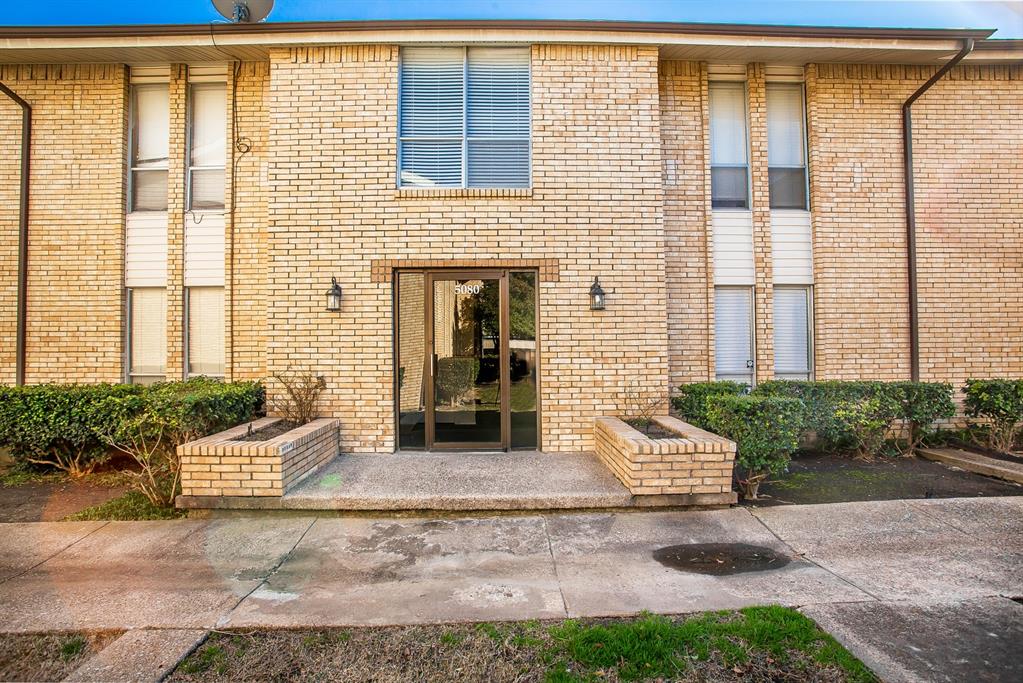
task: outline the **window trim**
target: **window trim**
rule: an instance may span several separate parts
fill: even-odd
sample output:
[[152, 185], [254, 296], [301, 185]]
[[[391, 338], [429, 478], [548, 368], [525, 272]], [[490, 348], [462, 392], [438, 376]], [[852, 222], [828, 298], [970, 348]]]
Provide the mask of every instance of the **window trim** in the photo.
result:
[[[807, 315], [807, 381], [815, 381], [815, 311], [814, 284], [791, 284], [777, 284], [772, 286], [772, 319], [774, 315], [773, 304], [773, 292], [780, 289], [787, 290], [797, 290], [805, 292]], [[777, 351], [777, 345], [773, 343], [772, 348], [774, 355], [772, 366], [772, 373], [777, 377], [778, 373], [776, 365]], [[796, 374], [796, 373], [784, 373], [780, 374]]]
[[790, 169], [797, 168], [804, 170], [804, 188], [805, 208], [776, 208], [770, 207], [770, 190], [768, 197], [768, 203], [770, 210], [779, 211], [812, 211], [810, 188], [810, 160], [807, 97], [805, 81], [788, 81], [780, 80], [774, 81], [768, 80], [765, 84], [765, 122], [767, 110], [766, 106], [769, 88], [773, 85], [791, 86], [796, 84], [800, 89], [802, 141], [803, 146], [802, 150], [803, 162], [802, 166], [781, 165], [771, 166], [768, 162], [768, 176], [772, 168], [786, 168]]
[[[228, 205], [226, 193], [227, 179], [227, 159], [229, 155], [227, 118], [224, 122], [224, 130], [225, 156], [223, 165], [205, 165], [197, 166], [192, 164], [194, 117], [195, 112], [193, 90], [196, 86], [211, 89], [211, 86], [218, 86], [224, 89], [226, 106], [229, 110], [231, 104], [227, 99], [227, 84], [225, 80], [204, 78], [200, 80], [189, 80], [186, 90], [185, 145], [185, 212], [193, 214], [214, 213], [222, 214], [227, 212]], [[224, 174], [225, 192], [222, 208], [192, 208], [193, 175], [195, 171], [207, 171], [209, 170], [220, 171]]]
[[[190, 371], [190, 336], [191, 330], [190, 321], [191, 299], [191, 290], [196, 287], [201, 288], [216, 289], [218, 288], [224, 290], [225, 302], [226, 306], [226, 290], [223, 286], [209, 285], [184, 286], [183, 299], [183, 372], [185, 379], [196, 377], [205, 377], [222, 380], [226, 378], [227, 371], [226, 344], [226, 335], [222, 342], [224, 343], [225, 361], [223, 372], [218, 374], [194, 373]], [[226, 321], [226, 308], [223, 312]]]
[[[462, 133], [461, 137], [449, 136], [425, 137], [421, 136], [401, 136], [402, 108], [402, 93], [404, 85], [404, 48], [438, 47], [434, 45], [409, 44], [401, 46], [399, 53], [396, 130], [395, 128], [396, 150], [395, 190], [437, 191], [468, 190], [533, 190], [533, 140], [532, 55], [530, 46], [481, 44], [471, 46], [462, 44]], [[514, 49], [524, 49], [527, 53], [527, 92], [528, 96], [527, 119], [528, 129], [525, 140], [527, 144], [528, 183], [524, 186], [469, 186], [468, 181], [468, 153], [470, 141], [502, 141], [521, 142], [524, 138], [509, 136], [469, 136], [468, 131], [469, 85], [468, 52], [470, 47], [480, 47]], [[403, 144], [406, 141], [461, 142], [461, 180], [459, 186], [436, 186], [404, 185], [401, 178], [403, 153]]]
[[[166, 365], [163, 374], [132, 373], [133, 355], [133, 346], [134, 338], [132, 333], [133, 325], [133, 296], [135, 287], [125, 287], [125, 330], [124, 369], [123, 376], [126, 384], [139, 384], [135, 378], [151, 378], [158, 382], [167, 380]], [[161, 288], [157, 287], [145, 288], [141, 289], [162, 289], [166, 291], [166, 287]]]
[[[717, 360], [717, 328], [718, 314], [716, 302], [716, 294], [718, 290], [741, 290], [748, 291], [750, 304], [749, 313], [750, 359], [747, 360], [753, 364], [749, 366], [750, 388], [754, 388], [757, 383], [757, 349], [756, 316], [757, 294], [755, 285], [749, 284], [730, 284], [718, 285], [714, 284], [713, 288], [715, 296], [714, 313], [712, 323], [714, 327], [714, 381], [722, 381]], [[735, 375], [725, 375], [726, 379], [735, 377]]]
[[130, 82], [128, 90], [128, 137], [126, 165], [127, 169], [125, 208], [125, 213], [166, 213], [169, 209], [169, 201], [167, 207], [163, 209], [133, 209], [135, 196], [135, 171], [164, 171], [167, 175], [166, 186], [169, 190], [170, 185], [169, 168], [169, 156], [162, 167], [148, 167], [142, 168], [134, 166], [137, 149], [136, 99], [134, 90], [139, 87], [150, 88], [162, 87], [168, 90], [168, 118], [170, 113], [169, 81], [144, 79], [137, 82]]
[[[707, 122], [708, 158], [707, 163], [710, 170], [711, 182], [710, 198], [712, 211], [737, 211], [748, 212], [752, 210], [752, 177], [751, 168], [752, 148], [750, 132], [750, 121], [749, 86], [747, 80], [744, 76], [740, 78], [712, 77], [708, 79], [707, 104], [708, 117]], [[713, 164], [713, 141], [710, 131], [711, 122], [713, 118], [710, 107], [711, 89], [715, 84], [726, 85], [741, 85], [743, 91], [744, 123], [746, 154], [746, 164]], [[713, 172], [714, 168], [744, 168], [746, 180], [746, 201], [744, 207], [736, 207], [714, 206], [713, 183]]]

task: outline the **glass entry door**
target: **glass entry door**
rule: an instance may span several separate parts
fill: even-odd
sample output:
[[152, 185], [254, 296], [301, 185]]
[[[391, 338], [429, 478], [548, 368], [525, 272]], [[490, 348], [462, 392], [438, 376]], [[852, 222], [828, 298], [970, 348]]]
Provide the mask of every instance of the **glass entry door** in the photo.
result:
[[450, 274], [433, 274], [429, 275], [430, 309], [427, 325], [427, 339], [431, 364], [427, 392], [432, 399], [427, 406], [427, 442], [436, 448], [506, 448], [504, 422], [506, 393], [504, 372], [506, 355], [504, 302], [507, 281], [504, 275]]
[[533, 271], [488, 270], [484, 271], [401, 271], [396, 278], [396, 418], [399, 449], [533, 449], [538, 447], [538, 354], [536, 325], [537, 273]]

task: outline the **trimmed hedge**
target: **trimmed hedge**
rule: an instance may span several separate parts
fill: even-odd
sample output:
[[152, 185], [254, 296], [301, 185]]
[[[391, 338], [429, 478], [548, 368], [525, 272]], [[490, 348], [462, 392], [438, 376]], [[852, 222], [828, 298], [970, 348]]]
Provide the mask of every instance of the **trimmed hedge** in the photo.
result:
[[801, 400], [791, 398], [752, 396], [716, 395], [707, 398], [707, 414], [710, 426], [715, 432], [736, 442], [738, 448], [737, 463], [742, 471], [739, 481], [745, 498], [756, 499], [759, 485], [769, 475], [782, 471], [790, 461], [792, 453], [797, 450], [805, 416], [805, 407]]
[[968, 416], [981, 418], [987, 421], [987, 445], [995, 450], [1006, 452], [1012, 449], [1023, 426], [1023, 380], [1015, 379], [997, 379], [985, 380], [969, 379], [965, 385], [965, 408]]
[[738, 396], [747, 393], [748, 389], [745, 384], [732, 381], [715, 381], [683, 385], [678, 388], [676, 395], [672, 397], [672, 406], [681, 419], [701, 429], [710, 429], [707, 412], [707, 401], [710, 397], [723, 395]]
[[0, 387], [0, 446], [8, 447], [13, 458], [23, 462], [49, 465], [65, 471], [76, 477], [88, 474], [108, 457], [108, 448], [99, 438], [97, 428], [114, 420], [108, 401], [137, 397], [145, 390], [142, 386], [105, 384], [83, 385], [42, 384], [18, 387]]

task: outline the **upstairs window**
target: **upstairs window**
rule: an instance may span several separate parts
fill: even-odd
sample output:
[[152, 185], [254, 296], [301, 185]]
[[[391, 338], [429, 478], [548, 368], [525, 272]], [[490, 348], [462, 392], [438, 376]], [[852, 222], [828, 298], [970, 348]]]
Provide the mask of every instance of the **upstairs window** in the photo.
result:
[[131, 150], [129, 211], [167, 211], [167, 193], [169, 132], [169, 93], [168, 84], [134, 84], [131, 89]]
[[189, 210], [205, 210], [220, 211], [224, 210], [227, 108], [226, 103], [226, 83], [197, 83], [190, 85], [189, 128], [189, 151], [188, 204]]
[[746, 96], [745, 82], [711, 82], [709, 88], [712, 208], [749, 209], [749, 183]]
[[768, 157], [770, 193], [770, 208], [804, 210], [808, 209], [806, 162], [806, 145], [804, 100], [802, 83], [768, 83], [766, 90], [767, 103]]
[[400, 187], [475, 188], [524, 188], [530, 186], [530, 53], [528, 48], [450, 47], [402, 48], [399, 90], [399, 132], [398, 155]]

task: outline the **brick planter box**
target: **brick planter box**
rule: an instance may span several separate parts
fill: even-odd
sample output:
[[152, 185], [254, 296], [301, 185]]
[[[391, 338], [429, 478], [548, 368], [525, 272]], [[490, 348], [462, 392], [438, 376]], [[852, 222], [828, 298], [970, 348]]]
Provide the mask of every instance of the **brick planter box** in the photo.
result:
[[732, 473], [736, 450], [734, 442], [671, 417], [654, 417], [655, 424], [678, 434], [677, 438], [652, 439], [615, 417], [597, 418], [595, 425], [596, 452], [601, 459], [634, 496], [670, 496], [679, 505], [722, 505], [736, 503], [737, 495], [732, 489]]
[[[223, 497], [279, 497], [318, 467], [338, 455], [340, 447], [339, 420], [332, 418], [321, 418], [265, 441], [239, 441], [248, 431], [249, 423], [179, 446], [178, 451], [182, 464], [182, 494], [177, 500], [178, 507], [217, 507], [215, 499]], [[274, 424], [281, 418], [267, 417], [251, 422], [253, 431]]]

